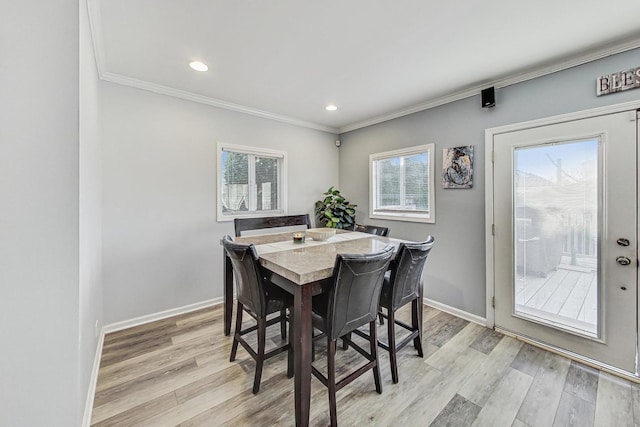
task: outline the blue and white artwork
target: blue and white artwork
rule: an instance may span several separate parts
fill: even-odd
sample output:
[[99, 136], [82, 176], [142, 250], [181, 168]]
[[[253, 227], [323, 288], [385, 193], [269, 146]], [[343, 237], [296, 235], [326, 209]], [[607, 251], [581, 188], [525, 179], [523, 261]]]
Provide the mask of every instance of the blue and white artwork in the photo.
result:
[[443, 188], [448, 189], [461, 189], [472, 188], [473, 168], [473, 146], [460, 146], [462, 147], [447, 148], [443, 149], [443, 171], [442, 180]]

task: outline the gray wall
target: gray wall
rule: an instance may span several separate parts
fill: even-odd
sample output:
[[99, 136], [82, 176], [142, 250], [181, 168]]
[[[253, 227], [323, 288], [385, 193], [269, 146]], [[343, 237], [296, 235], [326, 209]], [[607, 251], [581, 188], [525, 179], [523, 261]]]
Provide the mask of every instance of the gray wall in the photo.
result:
[[187, 305], [222, 296], [222, 253], [219, 241], [224, 234], [233, 234], [233, 222], [216, 222], [216, 145], [218, 141], [234, 144], [271, 148], [288, 152], [288, 188], [290, 213], [313, 213], [313, 204], [329, 186], [337, 184], [338, 151], [334, 143], [336, 135], [303, 128], [114, 84], [102, 82], [100, 91], [103, 153], [103, 277], [105, 322], [112, 323]]
[[[340, 189], [352, 202], [358, 204], [357, 221], [390, 226], [392, 236], [409, 239], [422, 239], [429, 234], [436, 236], [436, 244], [430, 256], [425, 274], [425, 297], [475, 315], [485, 317], [485, 238], [484, 234], [485, 160], [484, 132], [487, 128], [640, 99], [640, 90], [633, 90], [598, 98], [595, 94], [595, 80], [598, 76], [635, 67], [640, 65], [640, 50], [636, 49], [529, 81], [496, 90], [496, 107], [482, 110], [479, 95], [407, 116], [340, 135], [342, 143], [340, 150]], [[436, 172], [436, 224], [426, 224], [368, 219], [368, 155], [374, 153], [407, 147], [435, 142], [436, 150], [435, 166]], [[474, 188], [467, 190], [443, 190], [441, 185], [442, 149], [463, 145], [475, 145]]]
[[26, 2], [3, 2], [0, 19], [0, 198], [0, 341], [3, 350], [0, 359], [0, 426], [73, 426], [79, 424], [83, 399], [78, 388], [79, 284], [79, 159], [78, 155], [79, 133], [78, 117], [79, 97], [79, 29], [78, 0], [38, 0]]

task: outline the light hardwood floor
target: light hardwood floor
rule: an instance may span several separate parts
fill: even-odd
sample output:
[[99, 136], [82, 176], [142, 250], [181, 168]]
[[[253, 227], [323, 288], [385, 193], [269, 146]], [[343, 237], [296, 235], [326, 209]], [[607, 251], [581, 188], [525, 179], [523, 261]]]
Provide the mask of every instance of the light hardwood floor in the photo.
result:
[[[613, 426], [640, 426], [640, 386], [593, 369], [429, 307], [424, 307], [424, 358], [419, 358], [410, 345], [398, 353], [400, 384], [391, 384], [388, 354], [380, 352], [383, 394], [376, 394], [372, 375], [366, 374], [337, 393], [338, 422], [342, 426]], [[286, 378], [286, 352], [266, 361], [260, 391], [256, 396], [251, 393], [255, 363], [241, 347], [234, 363], [228, 361], [232, 338], [223, 335], [221, 305], [109, 334], [105, 338], [92, 417], [92, 426], [293, 426], [293, 380]], [[312, 378], [311, 426], [329, 425], [327, 390], [320, 382]], [[345, 366], [361, 363], [360, 356], [352, 349], [338, 352], [338, 376]], [[326, 372], [323, 342], [318, 342], [314, 366]], [[272, 342], [279, 342], [279, 327], [273, 326], [270, 335]], [[379, 337], [386, 339], [386, 327], [379, 327]], [[399, 315], [407, 320], [410, 312], [403, 310]]]

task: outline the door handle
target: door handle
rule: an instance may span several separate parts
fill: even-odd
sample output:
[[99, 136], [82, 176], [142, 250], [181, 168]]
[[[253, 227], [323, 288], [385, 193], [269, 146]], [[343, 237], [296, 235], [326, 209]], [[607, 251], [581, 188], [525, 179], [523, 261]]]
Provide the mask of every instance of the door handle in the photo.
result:
[[628, 239], [624, 238], [620, 238], [616, 240], [617, 244], [621, 246], [626, 247], [630, 245], [630, 241]]
[[629, 258], [622, 256], [618, 256], [616, 259], [616, 261], [619, 265], [624, 266], [631, 264], [631, 260]]

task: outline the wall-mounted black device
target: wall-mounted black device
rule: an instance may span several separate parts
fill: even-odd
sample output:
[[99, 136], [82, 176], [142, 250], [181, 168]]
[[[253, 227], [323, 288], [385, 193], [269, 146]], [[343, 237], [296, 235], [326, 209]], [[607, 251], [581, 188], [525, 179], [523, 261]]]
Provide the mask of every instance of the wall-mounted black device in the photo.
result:
[[487, 108], [494, 107], [495, 105], [495, 92], [494, 87], [490, 87], [481, 91], [482, 107], [483, 108]]

